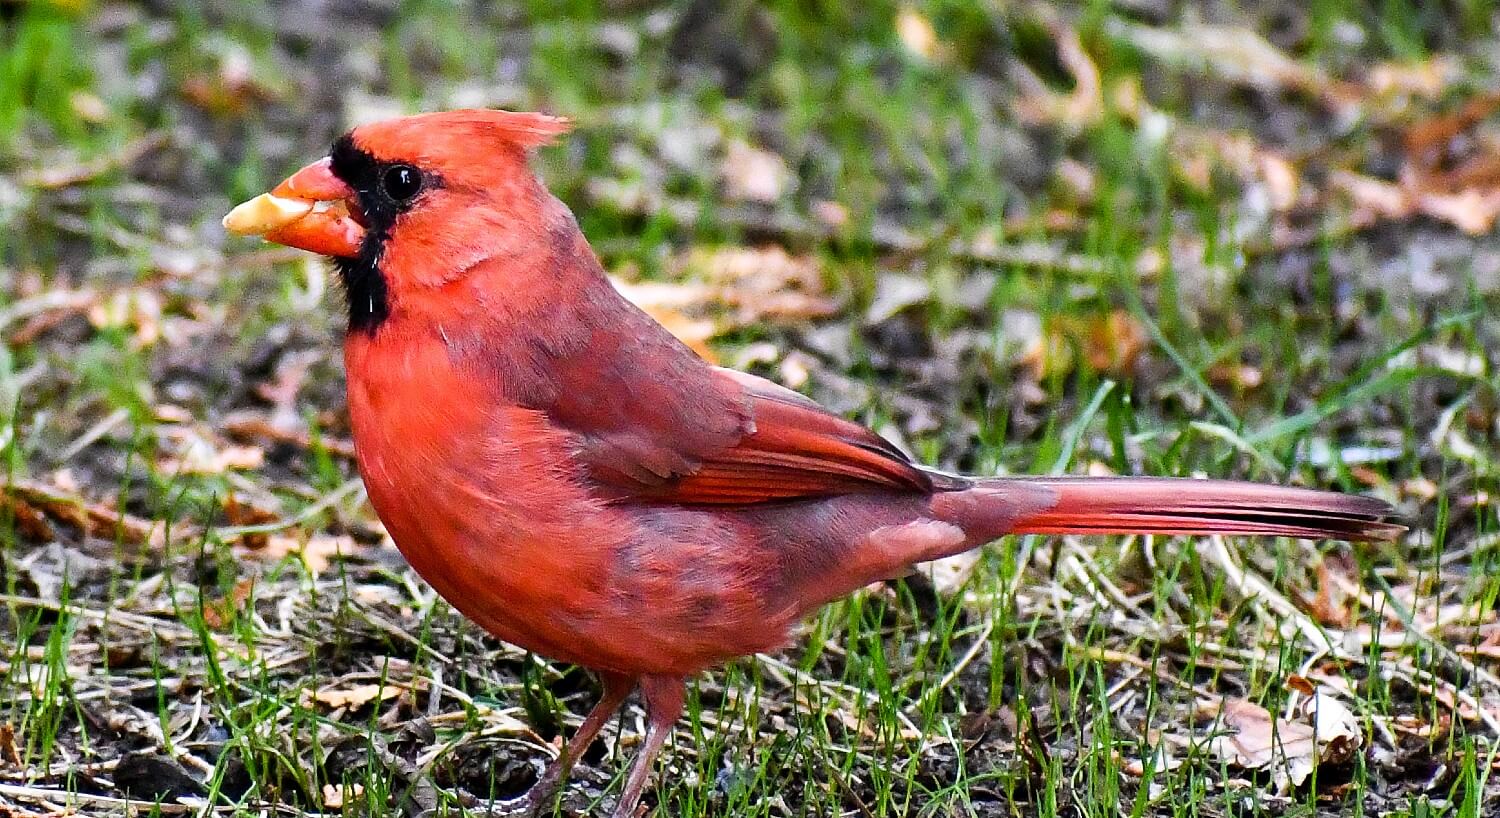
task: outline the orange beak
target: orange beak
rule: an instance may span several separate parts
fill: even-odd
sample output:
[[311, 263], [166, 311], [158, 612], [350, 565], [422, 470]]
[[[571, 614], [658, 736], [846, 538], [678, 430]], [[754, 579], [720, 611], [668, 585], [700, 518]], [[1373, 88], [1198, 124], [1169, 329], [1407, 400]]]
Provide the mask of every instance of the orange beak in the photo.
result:
[[240, 235], [258, 235], [269, 241], [327, 256], [357, 257], [365, 234], [363, 218], [354, 190], [332, 172], [330, 159], [326, 157], [299, 170], [271, 191], [238, 205], [222, 219], [226, 231]]

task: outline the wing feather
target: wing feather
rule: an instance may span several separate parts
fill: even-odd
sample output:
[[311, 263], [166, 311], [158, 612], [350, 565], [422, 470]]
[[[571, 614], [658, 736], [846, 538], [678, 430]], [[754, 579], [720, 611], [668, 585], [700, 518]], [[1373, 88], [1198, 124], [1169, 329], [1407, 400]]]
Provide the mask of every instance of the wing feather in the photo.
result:
[[[899, 449], [859, 424], [840, 418], [805, 397], [763, 379], [730, 370], [715, 369], [715, 377], [724, 390], [739, 394], [749, 408], [750, 429], [731, 444], [712, 451], [693, 453], [697, 466], [658, 483], [619, 479], [633, 470], [614, 464], [596, 474], [610, 477], [610, 494], [623, 498], [686, 504], [719, 505], [743, 505], [868, 492], [926, 493], [960, 479], [931, 473], [912, 463]], [[665, 430], [658, 442], [670, 446], [670, 430]]]

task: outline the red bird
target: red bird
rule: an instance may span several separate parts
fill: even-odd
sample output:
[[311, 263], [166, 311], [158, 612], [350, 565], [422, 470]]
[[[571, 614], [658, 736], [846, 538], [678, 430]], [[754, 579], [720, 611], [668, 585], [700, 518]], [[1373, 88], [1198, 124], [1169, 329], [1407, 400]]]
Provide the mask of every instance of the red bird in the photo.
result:
[[1358, 540], [1394, 538], [1401, 530], [1386, 502], [1360, 496], [1225, 481], [1145, 478], [978, 478], [941, 473], [917, 464], [879, 436], [772, 382], [708, 364], [613, 289], [571, 213], [527, 168], [528, 152], [566, 132], [566, 120], [532, 113], [458, 109], [360, 126], [334, 143], [331, 153], [225, 217], [227, 229], [332, 257], [348, 295], [349, 327], [344, 343], [350, 412], [358, 464], [374, 508], [412, 567], [452, 605], [499, 638], [544, 656], [593, 669], [603, 680], [602, 698], [526, 799], [532, 809], [549, 804], [572, 765], [632, 690], [640, 688], [651, 719], [613, 815], [633, 816], [654, 760], [683, 708], [685, 678], [738, 656], [783, 648], [794, 625], [818, 606], [877, 580], [901, 576], [915, 563], [953, 555], [1010, 534], [1221, 533]]

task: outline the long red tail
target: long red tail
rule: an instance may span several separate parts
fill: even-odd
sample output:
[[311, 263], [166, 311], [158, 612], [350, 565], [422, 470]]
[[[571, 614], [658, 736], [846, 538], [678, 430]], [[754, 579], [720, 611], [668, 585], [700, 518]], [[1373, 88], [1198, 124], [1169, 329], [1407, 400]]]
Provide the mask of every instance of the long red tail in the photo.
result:
[[[979, 480], [972, 488], [954, 493], [955, 500], [964, 495], [962, 520], [954, 520], [972, 534], [996, 536], [1003, 534], [1247, 534], [1358, 541], [1395, 539], [1406, 527], [1392, 521], [1396, 511], [1384, 501], [1364, 496], [1234, 481], [1138, 477], [1009, 477]], [[1053, 502], [1037, 502], [1045, 497]]]

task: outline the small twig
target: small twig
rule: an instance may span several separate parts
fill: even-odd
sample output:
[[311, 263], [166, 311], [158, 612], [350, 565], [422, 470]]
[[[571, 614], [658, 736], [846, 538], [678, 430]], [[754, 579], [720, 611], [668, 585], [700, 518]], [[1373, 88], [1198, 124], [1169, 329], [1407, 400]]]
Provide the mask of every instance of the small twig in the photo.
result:
[[166, 544], [166, 523], [158, 520], [147, 520], [97, 502], [91, 502], [36, 481], [17, 479], [0, 488], [0, 493], [33, 506], [50, 516], [82, 529], [90, 535], [106, 539], [118, 538], [133, 545], [148, 545], [159, 548]]
[[44, 167], [22, 174], [21, 184], [46, 190], [66, 187], [90, 181], [116, 169], [130, 165], [147, 153], [168, 143], [170, 135], [167, 131], [152, 131], [130, 142], [118, 150], [91, 160], [67, 165]]
[[55, 601], [17, 595], [0, 594], [0, 604], [31, 607], [93, 619], [103, 623], [113, 623], [135, 630], [160, 637], [164, 631], [178, 638], [188, 639], [193, 637], [193, 632], [175, 622], [150, 617], [114, 608], [99, 610], [92, 609], [73, 603], [63, 603]]
[[129, 419], [130, 415], [129, 410], [120, 407], [92, 426], [61, 451], [56, 458], [59, 463], [65, 463], [82, 451], [112, 431], [115, 427]]
[[[98, 795], [81, 792], [23, 785], [0, 783], [0, 794], [13, 798], [50, 804], [76, 805], [80, 804], [119, 807], [131, 814], [150, 814], [155, 813], [175, 815], [196, 814], [238, 814], [246, 810], [246, 805], [234, 805], [214, 806], [200, 799], [192, 799], [195, 803], [173, 803]], [[334, 818], [334, 814], [307, 812], [287, 805], [268, 802], [258, 802], [253, 807], [302, 818]]]
[[1229, 585], [1242, 597], [1258, 608], [1263, 605], [1274, 610], [1279, 616], [1291, 621], [1312, 650], [1325, 650], [1340, 658], [1347, 658], [1347, 653], [1330, 634], [1299, 609], [1257, 573], [1240, 565], [1231, 553], [1223, 536], [1215, 535], [1208, 538], [1210, 545], [1203, 553], [1224, 572]]
[[968, 667], [986, 646], [995, 624], [994, 618], [988, 618], [981, 631], [976, 637], [973, 644], [955, 664], [936, 684], [929, 686], [915, 702], [907, 708], [907, 714], [915, 717], [930, 701], [944, 690]]
[[362, 480], [357, 477], [346, 481], [336, 489], [291, 517], [269, 523], [225, 527], [216, 529], [214, 533], [221, 539], [226, 541], [236, 539], [248, 535], [275, 533], [304, 523], [336, 505], [363, 488]]
[[81, 310], [98, 301], [98, 294], [91, 290], [82, 290], [49, 290], [34, 296], [20, 299], [0, 309], [0, 330], [7, 328], [11, 324], [38, 315], [60, 310]]

